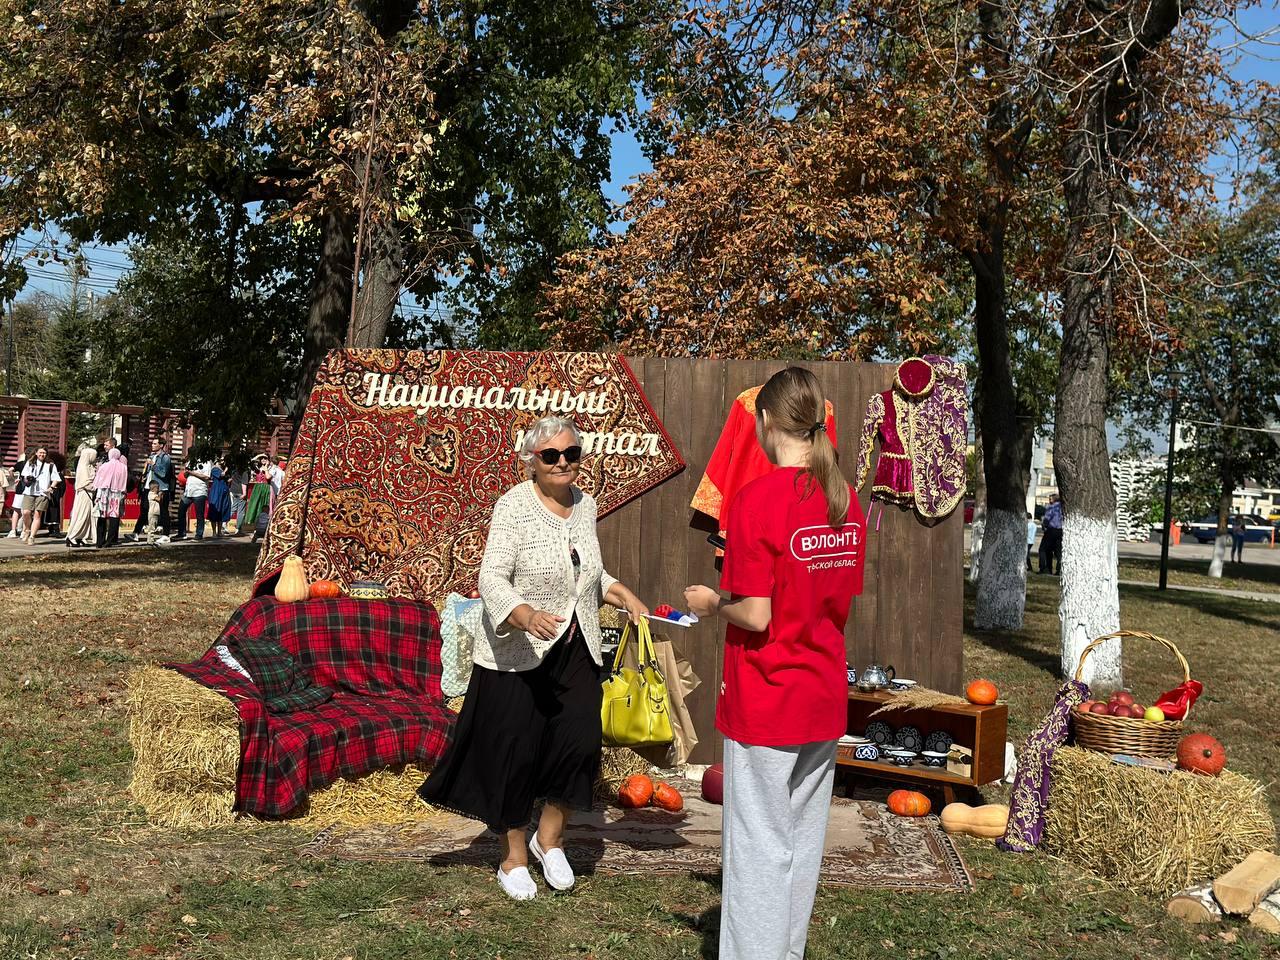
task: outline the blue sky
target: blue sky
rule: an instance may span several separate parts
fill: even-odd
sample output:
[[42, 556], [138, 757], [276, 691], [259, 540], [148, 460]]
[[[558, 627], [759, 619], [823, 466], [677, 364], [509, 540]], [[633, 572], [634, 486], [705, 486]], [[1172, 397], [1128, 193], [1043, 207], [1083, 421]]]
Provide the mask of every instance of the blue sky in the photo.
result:
[[[606, 195], [619, 205], [627, 199], [623, 187], [651, 168], [632, 132], [622, 131], [614, 134], [610, 181], [606, 186]], [[1265, 43], [1249, 43], [1235, 52], [1231, 70], [1233, 76], [1241, 80], [1268, 80], [1280, 84], [1280, 36], [1274, 36]], [[109, 292], [128, 268], [129, 260], [123, 248], [90, 245], [84, 249], [91, 269], [84, 285], [89, 291], [99, 295]], [[1260, 6], [1251, 8], [1239, 17], [1241, 30], [1253, 35], [1263, 34], [1270, 30], [1280, 30], [1280, 0], [1267, 0]], [[22, 295], [41, 290], [63, 295], [67, 292], [66, 274], [58, 264], [42, 267], [30, 266], [33, 275]], [[1215, 161], [1215, 172], [1224, 172], [1235, 161], [1231, 157], [1217, 157]], [[33, 234], [20, 243], [20, 249], [27, 249], [37, 238]]]

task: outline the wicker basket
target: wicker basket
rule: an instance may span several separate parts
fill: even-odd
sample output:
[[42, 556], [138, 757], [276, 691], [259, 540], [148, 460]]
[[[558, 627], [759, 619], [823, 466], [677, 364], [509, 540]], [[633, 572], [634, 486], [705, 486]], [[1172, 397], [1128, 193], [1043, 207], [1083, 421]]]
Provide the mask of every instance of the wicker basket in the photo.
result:
[[[1092, 713], [1084, 713], [1074, 709], [1073, 713], [1076, 742], [1081, 747], [1108, 754], [1124, 754], [1163, 759], [1173, 759], [1182, 734], [1183, 720], [1154, 721]], [[1162, 645], [1174, 654], [1182, 668], [1185, 680], [1190, 680], [1189, 664], [1173, 643], [1161, 637], [1147, 633], [1132, 631], [1117, 631], [1094, 640], [1082, 651], [1075, 675], [1076, 680], [1081, 680], [1086, 660], [1092, 651], [1107, 640], [1130, 637], [1148, 640]]]

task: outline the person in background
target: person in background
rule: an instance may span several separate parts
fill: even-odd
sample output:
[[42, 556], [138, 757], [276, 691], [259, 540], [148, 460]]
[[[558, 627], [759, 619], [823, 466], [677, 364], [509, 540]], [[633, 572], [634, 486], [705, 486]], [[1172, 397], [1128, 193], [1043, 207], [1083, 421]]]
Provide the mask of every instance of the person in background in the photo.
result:
[[62, 502], [66, 487], [65, 477], [66, 473], [67, 459], [63, 453], [49, 453], [48, 458], [59, 474], [58, 479], [50, 486], [46, 508], [44, 513], [43, 522], [51, 538], [61, 538], [63, 514]]
[[95, 487], [94, 482], [97, 469], [97, 450], [93, 445], [86, 443], [79, 449], [73, 481], [73, 506], [68, 526], [66, 543], [69, 548], [88, 546], [96, 542], [96, 532], [94, 518]]
[[117, 442], [114, 436], [110, 435], [106, 435], [99, 444], [97, 461], [99, 465], [105, 464], [108, 460], [110, 450], [117, 447]]
[[187, 528], [187, 510], [194, 507], [196, 522], [196, 540], [203, 540], [206, 518], [205, 513], [213, 467], [212, 462], [191, 460], [187, 462], [183, 495], [179, 509], [178, 533], [171, 539], [176, 540], [185, 539]]
[[150, 483], [150, 490], [148, 520], [148, 524], [146, 528], [146, 542], [149, 546], [158, 539], [160, 543], [167, 543], [169, 539], [166, 532], [161, 525], [161, 508], [162, 496], [157, 479], [152, 479]]
[[[25, 462], [25, 458], [20, 457], [12, 469], [0, 464], [0, 474], [3, 480], [3, 489], [0, 493], [0, 497], [12, 493], [11, 514], [11, 523], [8, 538], [18, 538], [21, 530], [21, 491], [22, 487], [21, 472]], [[4, 503], [0, 501], [0, 507]]]
[[1243, 552], [1246, 534], [1246, 521], [1244, 515], [1235, 515], [1231, 528], [1232, 545], [1231, 562], [1243, 562]]
[[263, 454], [253, 459], [253, 470], [248, 501], [245, 506], [243, 524], [253, 528], [252, 542], [257, 543], [267, 530], [274, 500], [267, 472], [267, 457]]
[[1038, 529], [1032, 513], [1027, 512], [1026, 535], [1026, 562], [1028, 571], [1032, 569], [1032, 551], [1036, 541], [1037, 529]]
[[113, 448], [108, 451], [108, 462], [99, 466], [94, 479], [95, 503], [97, 518], [97, 548], [114, 546], [118, 543], [120, 520], [123, 512], [128, 473], [123, 457], [118, 449]]
[[212, 526], [212, 538], [219, 538], [223, 537], [223, 528], [230, 515], [231, 502], [228, 485], [224, 475], [223, 463], [219, 461], [212, 466], [210, 473], [209, 491], [206, 507], [206, 515]]
[[1061, 574], [1061, 552], [1063, 517], [1062, 507], [1059, 494], [1051, 494], [1042, 519], [1044, 564], [1039, 569], [1040, 573]]
[[[424, 800], [483, 822], [501, 838], [502, 852], [496, 875], [502, 890], [514, 900], [532, 900], [538, 891], [528, 869], [530, 851], [540, 863], [549, 886], [561, 891], [574, 887], [575, 875], [562, 849], [564, 827], [573, 810], [590, 810], [601, 757], [601, 638], [598, 609], [605, 603], [625, 611], [634, 624], [650, 612], [634, 593], [605, 571], [597, 537], [597, 508], [594, 499], [575, 485], [583, 446], [574, 422], [552, 415], [533, 423], [518, 452], [530, 478], [506, 491], [495, 505], [478, 579], [484, 618], [476, 629], [473, 672], [448, 750], [418, 792]], [[542, 807], [532, 839], [526, 830], [539, 803]]]
[[162, 435], [151, 440], [151, 452], [147, 462], [150, 477], [146, 482], [160, 491], [160, 515], [159, 520], [163, 533], [167, 536], [169, 532], [171, 498], [176, 484], [176, 473], [172, 458], [168, 451], [168, 438]]
[[[150, 504], [151, 490], [150, 475], [153, 458], [150, 454], [143, 463], [138, 485], [139, 509], [133, 532], [127, 538], [136, 542], [148, 527], [150, 520]], [[151, 446], [154, 450], [154, 439]]]
[[49, 459], [45, 448], [39, 448], [32, 459], [27, 461], [23, 469], [24, 487], [22, 510], [24, 526], [27, 532], [24, 541], [32, 546], [40, 530], [43, 516], [49, 504], [50, 491], [55, 484], [61, 481], [61, 476], [56, 467]]
[[280, 495], [286, 476], [287, 457], [283, 456], [278, 456], [275, 463], [267, 467], [267, 474], [272, 490], [273, 502]]
[[228, 462], [224, 462], [224, 476], [227, 482], [230, 499], [230, 517], [234, 517], [236, 521], [236, 529], [232, 536], [238, 537], [244, 535], [245, 531], [244, 517], [249, 476], [247, 469], [237, 466], [233, 466]]
[[699, 618], [718, 616], [727, 621], [723, 671], [716, 711], [716, 726], [724, 735], [723, 877], [719, 960], [798, 960], [804, 956], [811, 913], [819, 880], [836, 765], [836, 747], [848, 724], [845, 626], [854, 596], [862, 591], [866, 526], [857, 496], [839, 470], [835, 448], [827, 435], [824, 393], [815, 375], [793, 366], [773, 375], [757, 395], [757, 435], [768, 460], [780, 468], [741, 487], [730, 510], [721, 586], [731, 598], [701, 584], [685, 588], [686, 605]]

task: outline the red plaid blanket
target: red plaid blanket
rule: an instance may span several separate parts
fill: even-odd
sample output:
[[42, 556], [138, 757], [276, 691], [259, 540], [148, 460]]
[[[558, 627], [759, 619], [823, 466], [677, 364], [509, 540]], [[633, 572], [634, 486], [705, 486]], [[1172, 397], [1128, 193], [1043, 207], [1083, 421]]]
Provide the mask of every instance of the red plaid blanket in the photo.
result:
[[262, 816], [281, 817], [299, 806], [310, 791], [329, 785], [340, 777], [354, 777], [385, 767], [408, 763], [433, 764], [444, 751], [455, 715], [445, 707], [440, 687], [440, 637], [438, 613], [428, 604], [402, 599], [373, 601], [344, 598], [283, 604], [268, 596], [249, 600], [233, 614], [216, 644], [226, 644], [234, 653], [240, 644], [258, 638], [274, 640], [296, 657], [315, 683], [337, 690], [334, 698], [314, 708], [283, 714], [269, 714], [255, 684], [221, 662], [213, 647], [196, 663], [167, 665], [228, 697], [236, 706], [240, 717], [241, 760], [236, 789], [236, 810]]

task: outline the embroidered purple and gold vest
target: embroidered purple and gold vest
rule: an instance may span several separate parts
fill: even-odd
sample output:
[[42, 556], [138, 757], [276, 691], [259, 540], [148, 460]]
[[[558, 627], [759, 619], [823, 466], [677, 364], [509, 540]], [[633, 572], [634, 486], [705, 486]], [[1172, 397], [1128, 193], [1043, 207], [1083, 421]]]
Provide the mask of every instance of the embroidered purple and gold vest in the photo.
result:
[[856, 486], [860, 490], [870, 470], [877, 437], [881, 447], [874, 474], [872, 498], [914, 508], [922, 518], [944, 517], [954, 509], [964, 495], [967, 439], [967, 397], [965, 369], [950, 358], [934, 355], [906, 360], [898, 366], [893, 387], [869, 398], [862, 428]]

